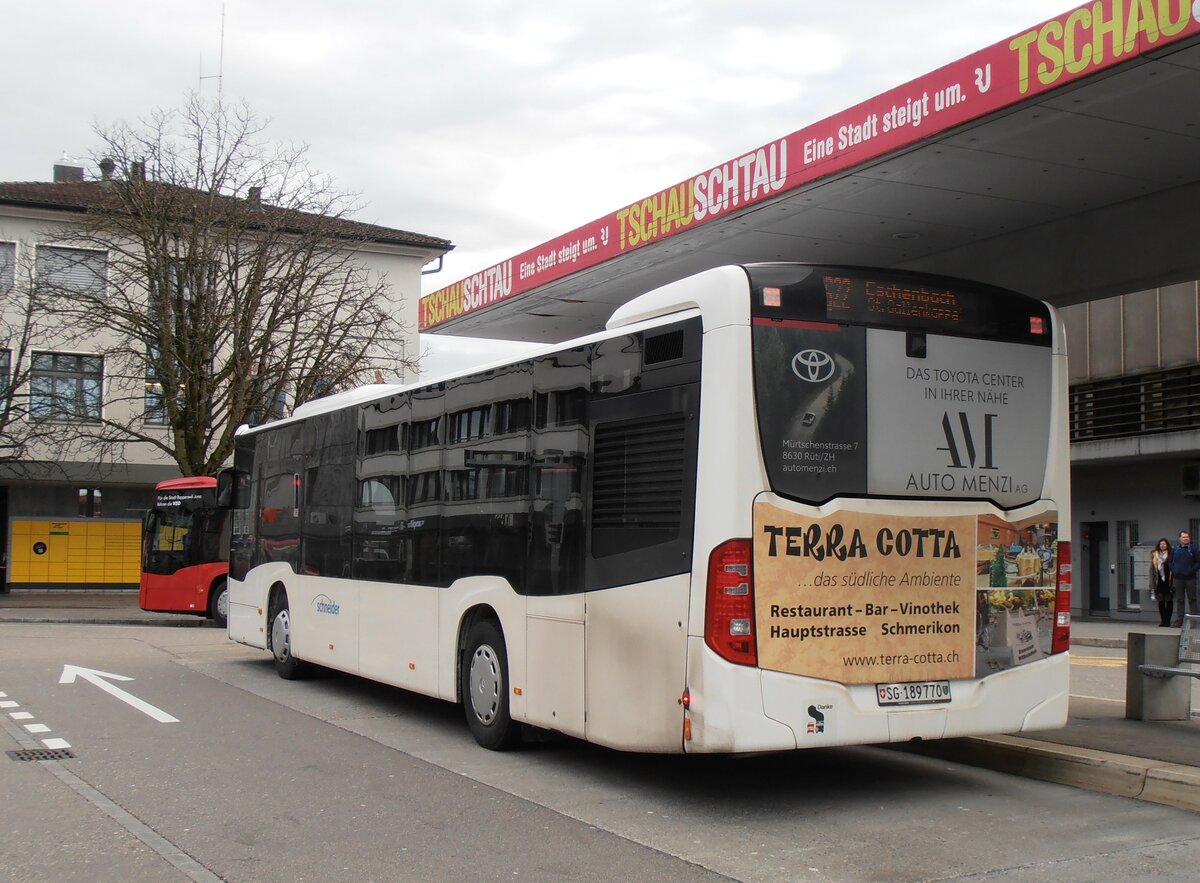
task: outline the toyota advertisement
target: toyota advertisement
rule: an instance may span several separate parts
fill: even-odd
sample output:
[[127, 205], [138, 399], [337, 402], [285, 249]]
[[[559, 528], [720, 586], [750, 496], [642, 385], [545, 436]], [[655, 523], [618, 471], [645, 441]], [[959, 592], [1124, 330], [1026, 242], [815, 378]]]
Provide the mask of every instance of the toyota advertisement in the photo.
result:
[[989, 499], [1004, 508], [1013, 508], [1040, 498], [1050, 434], [1051, 350], [1047, 348], [961, 336], [920, 334], [920, 351], [910, 355], [911, 332], [826, 323], [756, 321], [753, 336], [756, 394], [764, 460], [772, 489], [786, 497], [816, 505], [837, 496], [867, 496]]

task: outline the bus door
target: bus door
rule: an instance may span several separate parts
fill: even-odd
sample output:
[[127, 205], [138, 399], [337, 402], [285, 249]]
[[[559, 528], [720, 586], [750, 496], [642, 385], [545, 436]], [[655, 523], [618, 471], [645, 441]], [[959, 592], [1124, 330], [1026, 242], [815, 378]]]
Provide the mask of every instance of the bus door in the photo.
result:
[[602, 743], [628, 736], [632, 724], [639, 730], [637, 742], [676, 751], [681, 740], [682, 708], [678, 702], [685, 680], [696, 478], [699, 389], [698, 383], [595, 400], [588, 415], [591, 441], [588, 537], [585, 579], [589, 591], [586, 618], [586, 681], [588, 739]]

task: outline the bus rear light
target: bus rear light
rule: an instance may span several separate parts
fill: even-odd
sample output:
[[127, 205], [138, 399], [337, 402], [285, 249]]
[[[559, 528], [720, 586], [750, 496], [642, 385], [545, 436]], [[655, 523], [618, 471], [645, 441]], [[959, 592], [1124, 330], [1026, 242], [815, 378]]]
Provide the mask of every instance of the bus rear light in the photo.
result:
[[690, 689], [685, 688], [681, 697], [680, 703], [685, 710], [690, 709]]
[[1057, 547], [1058, 576], [1055, 597], [1055, 616], [1051, 646], [1051, 653], [1066, 652], [1069, 648], [1070, 638], [1071, 575], [1072, 569], [1071, 564], [1070, 543], [1066, 541], [1059, 541]]
[[720, 544], [710, 554], [707, 581], [705, 623], [705, 641], [708, 647], [724, 659], [738, 664], [757, 665], [757, 653], [754, 635], [754, 604], [752, 562], [752, 542], [748, 539], [733, 539]]
[[1030, 316], [1030, 333], [1036, 335], [1041, 335], [1046, 334], [1044, 318], [1040, 316]]

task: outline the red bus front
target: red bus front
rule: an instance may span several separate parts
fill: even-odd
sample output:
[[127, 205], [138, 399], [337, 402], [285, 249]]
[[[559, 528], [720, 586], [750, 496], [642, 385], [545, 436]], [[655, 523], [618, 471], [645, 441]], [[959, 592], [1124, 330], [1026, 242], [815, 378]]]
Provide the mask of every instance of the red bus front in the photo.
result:
[[216, 507], [216, 479], [212, 477], [191, 477], [160, 482], [156, 487], [155, 504], [144, 519], [139, 604], [146, 611], [190, 613], [208, 617], [223, 626], [227, 613], [226, 587], [228, 536], [228, 512]]

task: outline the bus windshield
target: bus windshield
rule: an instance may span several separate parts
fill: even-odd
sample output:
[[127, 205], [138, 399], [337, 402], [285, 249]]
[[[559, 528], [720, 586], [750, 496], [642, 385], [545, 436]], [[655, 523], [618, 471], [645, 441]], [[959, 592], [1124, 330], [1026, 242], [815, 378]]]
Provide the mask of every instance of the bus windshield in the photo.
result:
[[192, 476], [162, 481], [155, 488], [154, 505], [147, 511], [143, 526], [142, 565], [139, 590], [139, 604], [145, 610], [206, 616], [219, 625], [225, 625], [228, 607], [227, 580], [230, 519], [228, 506], [218, 506], [215, 477]]

